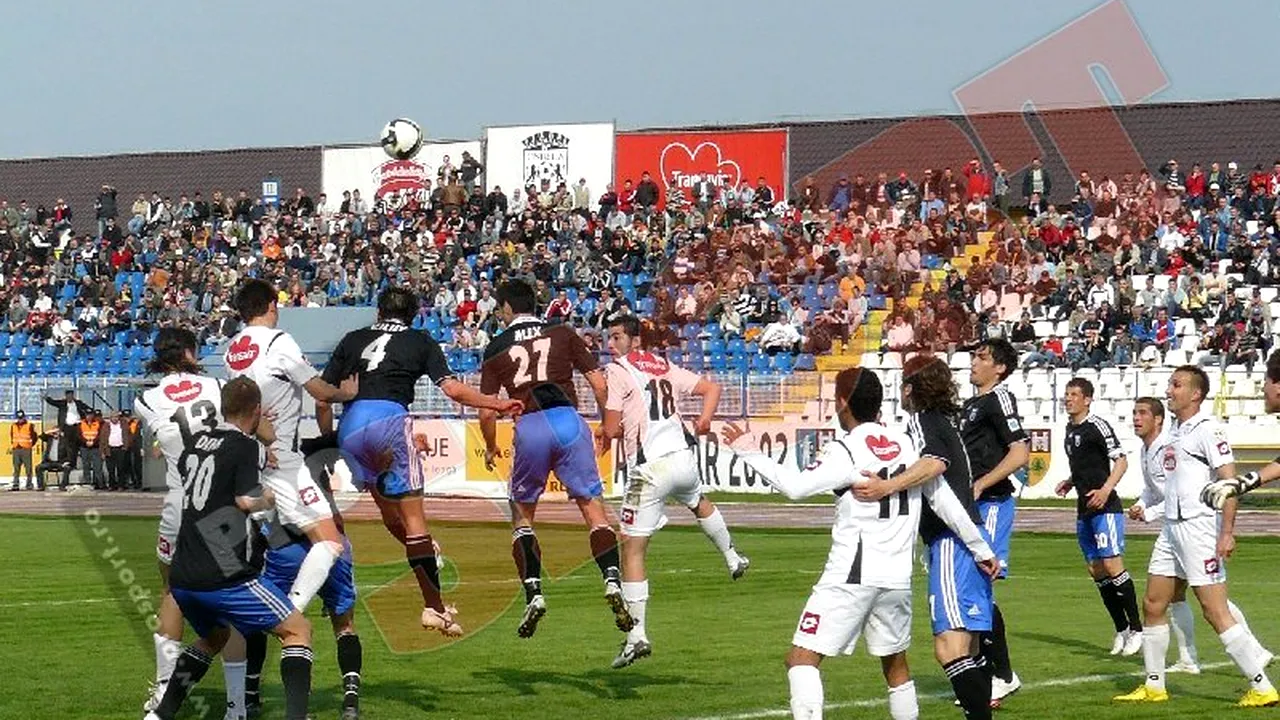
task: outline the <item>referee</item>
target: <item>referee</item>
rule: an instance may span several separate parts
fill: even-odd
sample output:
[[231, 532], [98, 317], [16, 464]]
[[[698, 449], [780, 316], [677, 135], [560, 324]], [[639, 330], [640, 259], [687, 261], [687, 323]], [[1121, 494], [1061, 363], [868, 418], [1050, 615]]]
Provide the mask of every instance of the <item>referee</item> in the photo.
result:
[[[1014, 484], [1010, 477], [1029, 462], [1029, 441], [1020, 418], [1015, 397], [1003, 383], [1017, 367], [1018, 351], [1003, 337], [983, 340], [974, 352], [970, 376], [977, 393], [964, 403], [960, 417], [960, 431], [971, 466], [977, 510], [1001, 565], [998, 578], [1004, 578], [1007, 572], [1015, 512]], [[1018, 690], [1021, 684], [1011, 665], [1003, 615], [993, 600], [991, 631], [981, 633], [982, 652], [993, 668], [992, 701], [998, 701]]]

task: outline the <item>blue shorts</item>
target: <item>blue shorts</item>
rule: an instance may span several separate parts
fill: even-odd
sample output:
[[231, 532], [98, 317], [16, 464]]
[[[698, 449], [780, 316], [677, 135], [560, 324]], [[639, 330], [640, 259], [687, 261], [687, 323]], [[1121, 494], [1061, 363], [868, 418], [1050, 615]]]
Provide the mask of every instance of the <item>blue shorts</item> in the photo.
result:
[[977, 565], [966, 545], [948, 530], [928, 546], [928, 564], [929, 600], [932, 632], [936, 635], [946, 631], [959, 630], [972, 632], [989, 631], [992, 627], [992, 581]]
[[1010, 545], [1016, 511], [1016, 502], [1013, 496], [979, 500], [976, 505], [981, 523], [990, 539], [992, 548], [1001, 565], [998, 577], [1002, 578], [1007, 575], [1010, 553]]
[[243, 635], [269, 631], [277, 626], [293, 612], [294, 608], [284, 591], [274, 584], [256, 578], [234, 586], [217, 590], [199, 591], [172, 588], [172, 594], [184, 617], [200, 637], [206, 637], [218, 627], [232, 627]]
[[604, 493], [595, 454], [594, 440], [589, 427], [576, 410], [570, 407], [557, 407], [542, 411], [521, 415], [515, 422], [513, 467], [510, 482], [510, 497], [514, 502], [525, 504], [536, 503], [545, 488], [550, 472], [553, 470], [571, 498], [596, 498]]
[[[353, 609], [357, 595], [354, 579], [353, 566], [350, 542], [344, 538], [344, 552], [334, 563], [325, 582], [317, 593], [332, 616], [339, 616]], [[293, 543], [282, 548], [267, 550], [261, 578], [280, 588], [291, 588], [310, 548], [307, 543]]]
[[404, 406], [392, 401], [380, 400], [359, 400], [349, 405], [344, 411], [338, 428], [338, 445], [351, 471], [353, 483], [360, 489], [375, 487], [382, 496], [394, 499], [421, 493], [425, 484], [412, 441], [412, 418]]
[[1077, 520], [1077, 537], [1080, 548], [1086, 560], [1091, 562], [1102, 559], [1124, 555], [1125, 543], [1125, 518], [1123, 513], [1113, 513], [1100, 514]]

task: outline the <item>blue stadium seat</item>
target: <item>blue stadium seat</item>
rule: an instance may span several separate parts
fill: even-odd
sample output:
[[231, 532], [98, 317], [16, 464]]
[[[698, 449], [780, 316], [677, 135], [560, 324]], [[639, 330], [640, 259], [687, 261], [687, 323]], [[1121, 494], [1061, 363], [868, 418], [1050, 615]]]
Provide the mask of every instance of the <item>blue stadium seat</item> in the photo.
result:
[[743, 354], [747, 353], [746, 345], [742, 338], [734, 337], [727, 342], [727, 351], [731, 354]]
[[793, 371], [794, 365], [794, 358], [790, 353], [782, 352], [774, 356], [773, 363], [775, 370], [781, 374], [788, 375]]
[[638, 305], [639, 307], [640, 314], [646, 316], [651, 316], [654, 312], [656, 305], [656, 300], [651, 296], [646, 295], [645, 297], [641, 298]]
[[728, 364], [726, 356], [721, 353], [712, 353], [709, 357], [709, 366], [713, 372], [722, 372], [728, 370]]
[[868, 299], [868, 308], [874, 310], [884, 310], [887, 306], [886, 297], [883, 295], [875, 294], [871, 294]]
[[807, 353], [803, 353], [796, 358], [795, 369], [799, 371], [812, 371], [816, 369], [816, 361], [814, 355]]
[[635, 277], [635, 283], [637, 286], [641, 286], [651, 281], [652, 277], [647, 271], [639, 271]]
[[10, 347], [17, 348], [25, 347], [28, 343], [29, 337], [27, 333], [23, 332], [15, 332], [10, 338]]
[[695, 352], [691, 351], [685, 355], [685, 367], [691, 371], [696, 372], [701, 372], [704, 368], [704, 357], [701, 351]]
[[423, 328], [434, 334], [441, 328], [440, 318], [433, 313], [425, 316], [423, 326]]
[[695, 339], [703, 329], [702, 325], [695, 323], [688, 323], [683, 326], [681, 332], [682, 337], [691, 340]]
[[113, 345], [109, 347], [108, 358], [108, 362], [118, 362], [124, 360], [127, 355], [127, 351], [125, 347], [121, 345]]
[[746, 373], [750, 368], [750, 359], [745, 355], [735, 355], [728, 357], [729, 368], [737, 372]]
[[687, 354], [691, 355], [695, 354], [702, 355], [704, 351], [701, 341], [694, 339], [688, 341], [685, 349]]
[[714, 355], [725, 355], [727, 350], [726, 343], [722, 338], [714, 337], [706, 343], [707, 353]]
[[616, 281], [619, 287], [625, 291], [627, 288], [634, 289], [636, 285], [635, 276], [630, 273], [619, 273], [616, 278]]
[[722, 328], [718, 322], [708, 322], [704, 328], [704, 332], [713, 338], [721, 338], [723, 334]]
[[91, 359], [105, 361], [109, 356], [110, 348], [106, 345], [100, 344], [91, 347], [90, 354]]
[[757, 354], [743, 357], [749, 358], [749, 368], [752, 373], [772, 373], [772, 368], [769, 355]]
[[576, 287], [570, 287], [566, 289], [566, 295], [570, 302], [576, 305], [580, 296], [579, 291]]

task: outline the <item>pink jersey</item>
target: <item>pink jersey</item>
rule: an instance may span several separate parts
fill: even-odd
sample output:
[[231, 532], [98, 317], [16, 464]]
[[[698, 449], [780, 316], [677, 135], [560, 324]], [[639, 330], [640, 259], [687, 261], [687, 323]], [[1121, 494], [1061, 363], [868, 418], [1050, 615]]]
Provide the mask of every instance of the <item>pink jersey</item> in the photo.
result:
[[671, 364], [665, 359], [647, 352], [633, 352], [612, 362], [605, 368], [608, 392], [606, 409], [622, 412], [623, 456], [630, 467], [692, 446], [691, 436], [684, 427], [679, 411], [680, 400], [691, 393], [701, 378], [697, 374]]

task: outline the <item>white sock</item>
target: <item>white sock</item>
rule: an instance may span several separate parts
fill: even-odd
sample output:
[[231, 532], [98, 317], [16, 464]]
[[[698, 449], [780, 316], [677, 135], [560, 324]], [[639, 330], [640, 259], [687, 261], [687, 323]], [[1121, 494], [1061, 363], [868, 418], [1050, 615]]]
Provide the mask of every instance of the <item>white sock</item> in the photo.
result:
[[1170, 636], [1170, 626], [1166, 624], [1152, 626], [1144, 626], [1142, 633], [1143, 641], [1143, 653], [1146, 676], [1145, 685], [1151, 688], [1165, 690], [1166, 658]]
[[801, 665], [792, 667], [788, 671], [792, 713], [794, 720], [821, 720], [823, 715], [824, 696], [821, 678], [818, 667]]
[[307, 606], [325, 582], [341, 548], [336, 553], [332, 547], [338, 544], [325, 541], [313, 544], [303, 561], [288, 596], [293, 605], [300, 612], [305, 612]]
[[153, 634], [156, 658], [156, 683], [162, 685], [167, 683], [175, 667], [177, 658], [181, 653], [182, 645], [180, 640], [174, 640], [159, 634]]
[[1263, 651], [1259, 643], [1243, 626], [1236, 624], [1219, 635], [1227, 653], [1249, 681], [1253, 689], [1264, 692], [1271, 690], [1273, 687], [1266, 674], [1262, 661]]
[[633, 642], [643, 640], [647, 641], [647, 636], [645, 630], [645, 622], [646, 608], [649, 591], [649, 585], [648, 580], [637, 582], [622, 581], [621, 585], [622, 595], [627, 604], [630, 613], [635, 622], [634, 626], [628, 634], [628, 641]]
[[1194, 616], [1188, 602], [1184, 600], [1179, 602], [1171, 603], [1169, 607], [1170, 619], [1170, 626], [1177, 643], [1179, 652], [1179, 661], [1198, 665], [1198, 654], [1195, 643]]
[[717, 507], [707, 518], [698, 518], [698, 524], [704, 533], [724, 556], [727, 566], [732, 570], [737, 564], [740, 558], [733, 546], [731, 536], [723, 517]]
[[1244, 628], [1246, 632], [1252, 634], [1250, 627], [1248, 624], [1244, 614], [1232, 601], [1228, 600], [1228, 608], [1230, 613], [1237, 623]]
[[247, 661], [228, 662], [224, 659], [223, 664], [228, 713], [235, 717], [241, 717], [245, 711], [245, 686]]
[[888, 688], [888, 702], [891, 718], [895, 720], [917, 720], [919, 713], [917, 697], [914, 682], [910, 680], [896, 687]]

